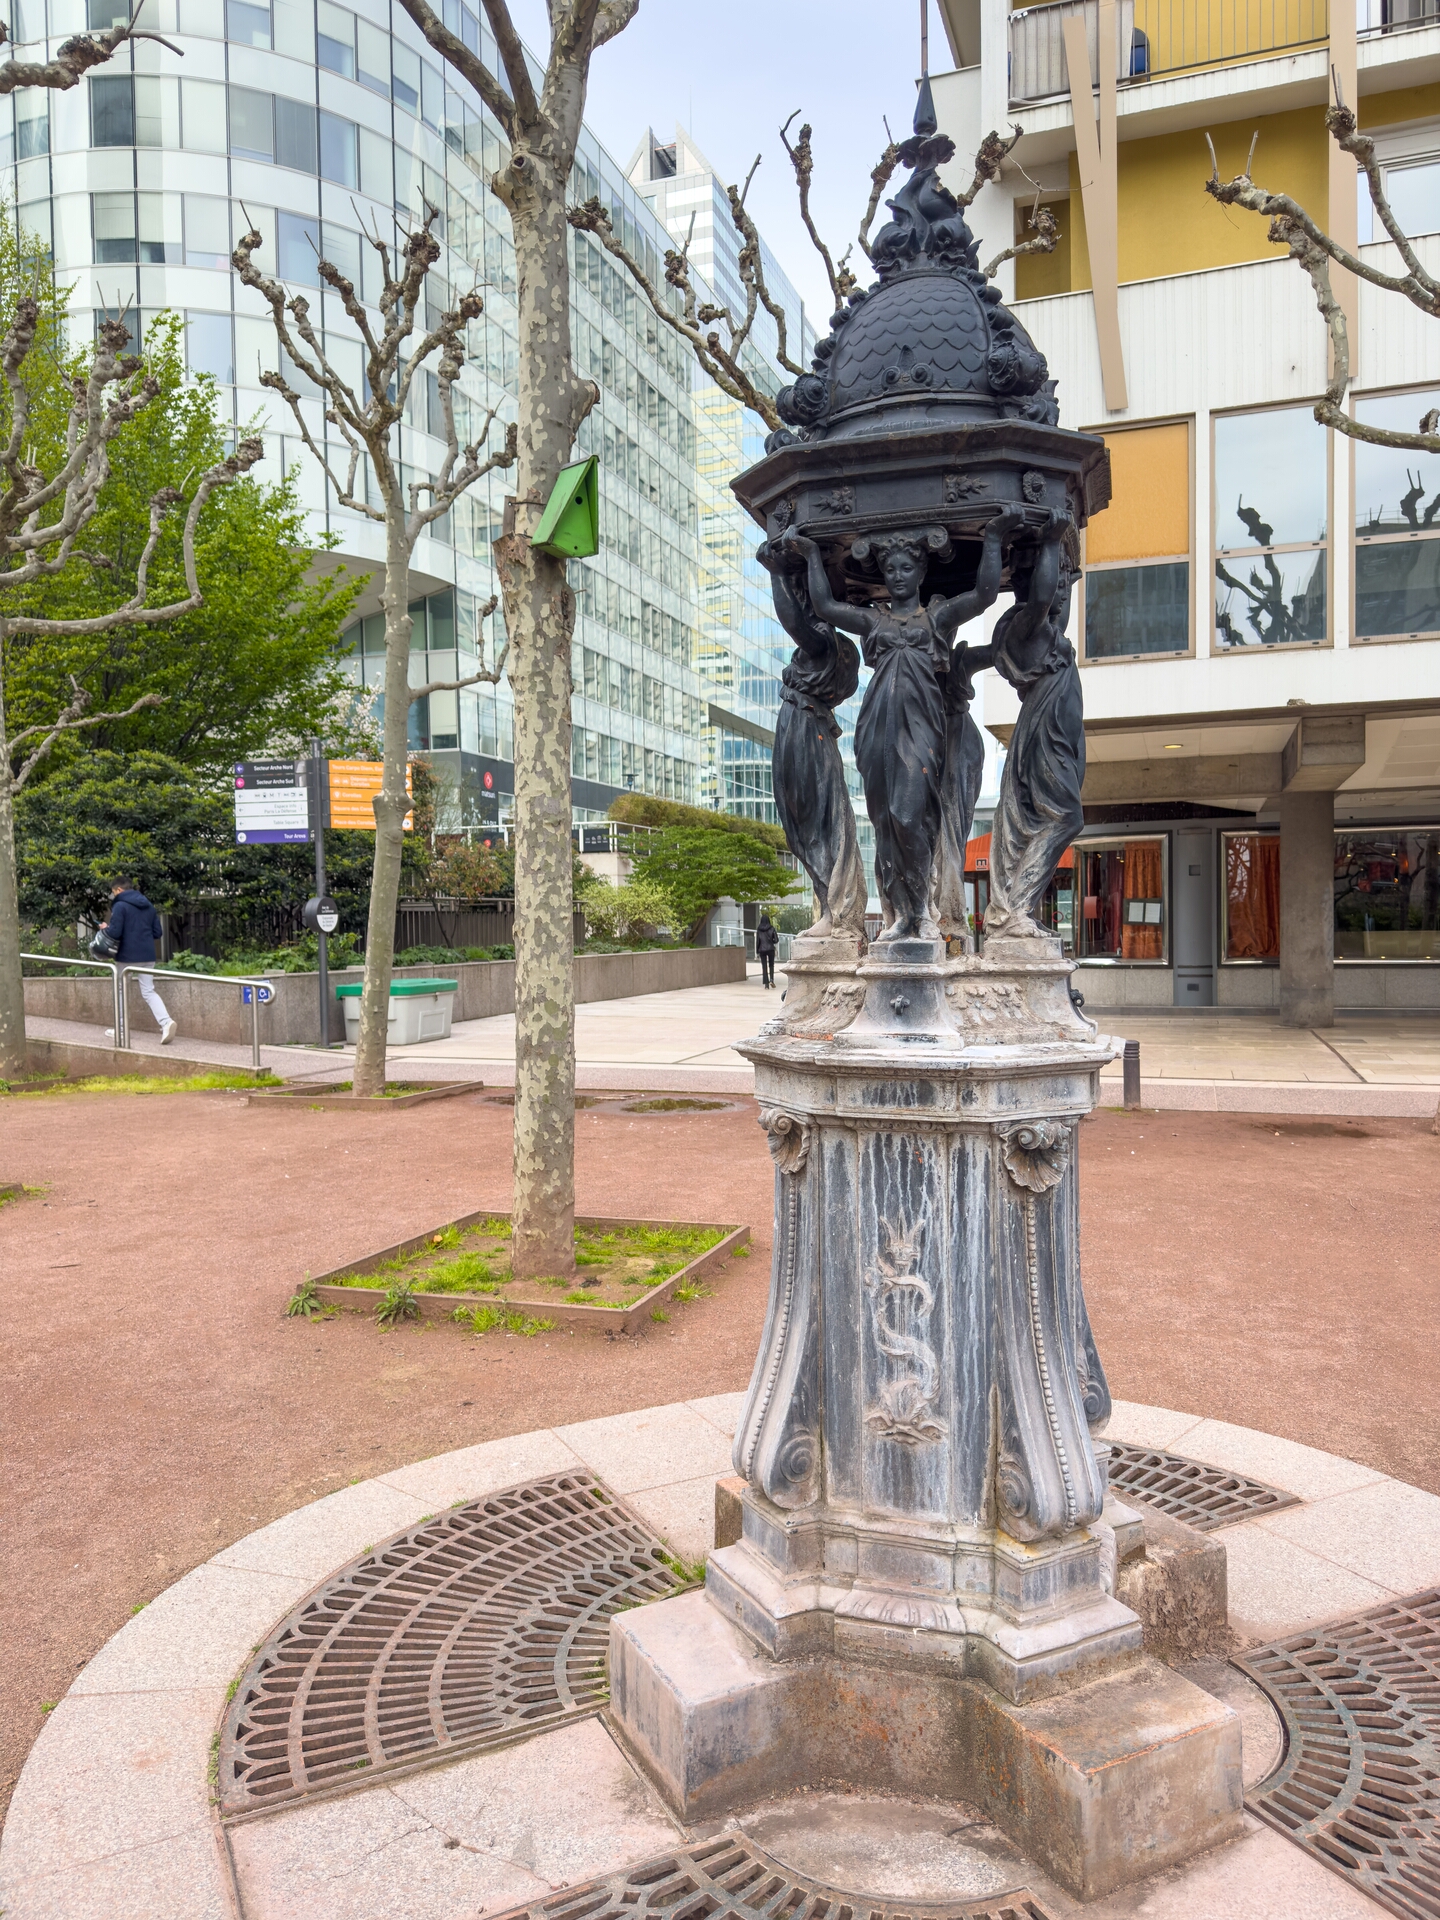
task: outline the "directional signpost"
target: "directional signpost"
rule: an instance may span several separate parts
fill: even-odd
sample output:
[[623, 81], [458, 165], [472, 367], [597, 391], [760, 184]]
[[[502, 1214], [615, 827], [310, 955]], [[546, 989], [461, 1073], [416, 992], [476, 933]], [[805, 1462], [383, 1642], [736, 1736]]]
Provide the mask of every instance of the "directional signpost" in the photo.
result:
[[269, 759], [235, 764], [235, 835], [237, 844], [272, 844], [307, 843], [310, 838], [309, 786], [305, 760]]
[[[376, 824], [372, 802], [382, 787], [383, 767], [381, 762], [333, 760], [328, 763], [330, 798], [328, 823], [331, 828], [374, 830]], [[413, 827], [413, 815], [407, 814], [404, 825]], [[406, 774], [407, 793], [410, 790], [410, 771], [407, 765]]]

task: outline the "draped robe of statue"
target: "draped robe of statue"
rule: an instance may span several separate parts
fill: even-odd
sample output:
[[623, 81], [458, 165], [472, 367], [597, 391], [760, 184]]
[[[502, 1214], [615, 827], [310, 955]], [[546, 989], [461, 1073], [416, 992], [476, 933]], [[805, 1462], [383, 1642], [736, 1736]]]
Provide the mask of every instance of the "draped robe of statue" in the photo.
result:
[[797, 646], [782, 674], [782, 692], [772, 753], [772, 790], [788, 845], [812, 881], [821, 913], [812, 932], [863, 934], [867, 894], [852, 805], [838, 744], [841, 729], [832, 710], [855, 694], [860, 673], [857, 645], [814, 614], [801, 580], [777, 570], [772, 573], [773, 596], [780, 621]]
[[930, 878], [941, 833], [948, 724], [943, 683], [949, 667], [950, 647], [934, 628], [928, 608], [921, 607], [908, 614], [879, 611], [863, 642], [864, 657], [872, 672], [855, 730], [855, 758], [865, 787], [867, 810], [875, 831], [877, 884], [892, 916], [918, 929], [926, 918]]
[[1086, 762], [1082, 692], [1074, 650], [1064, 634], [1073, 577], [1066, 575], [1041, 628], [1049, 644], [1032, 665], [1019, 662], [1007, 644], [1021, 610], [1018, 604], [996, 623], [992, 663], [1021, 697], [1021, 709], [1006, 756], [992, 831], [990, 904], [986, 917], [986, 939], [1032, 935], [1039, 931], [1036, 914], [1064, 853], [1084, 826], [1082, 790]]
[[941, 794], [941, 829], [932, 876], [932, 906], [943, 937], [964, 940], [967, 951], [973, 950], [964, 891], [965, 854], [983, 777], [985, 752], [983, 738], [970, 713], [974, 682], [965, 663], [967, 648], [955, 647], [945, 683], [946, 745]]

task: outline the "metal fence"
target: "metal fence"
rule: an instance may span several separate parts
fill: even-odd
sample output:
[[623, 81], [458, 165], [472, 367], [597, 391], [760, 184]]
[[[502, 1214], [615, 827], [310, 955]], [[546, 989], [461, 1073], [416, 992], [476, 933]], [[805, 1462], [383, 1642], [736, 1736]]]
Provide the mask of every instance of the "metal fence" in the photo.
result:
[[[402, 901], [397, 910], [396, 951], [422, 946], [454, 948], [514, 946], [514, 898], [498, 898], [469, 901], [442, 898], [422, 901]], [[573, 938], [578, 942], [584, 939], [584, 917], [578, 910], [573, 917]]]
[[266, 979], [204, 975], [168, 968], [152, 963], [122, 963], [95, 959], [73, 960], [52, 955], [21, 953], [20, 960], [48, 966], [79, 967], [91, 972], [111, 974], [112, 1036], [117, 1050], [131, 1050], [128, 1002], [129, 976], [134, 975], [179, 979], [201, 988], [240, 991], [242, 1005], [250, 1007], [252, 1067], [258, 1072], [262, 1067], [259, 1021], [260, 1008], [273, 998], [274, 988]]
[[[1135, 86], [1159, 75], [1218, 65], [1323, 42], [1328, 38], [1328, 0], [1118, 0], [1114, 8], [1116, 34], [1115, 71], [1121, 85]], [[1015, 104], [1065, 95], [1070, 85], [1061, 27], [1063, 18], [1084, 16], [1092, 86], [1099, 82], [1098, 0], [1053, 0], [1052, 4], [1027, 8], [1010, 15], [1010, 98]], [[1394, 13], [1396, 24], [1413, 24], [1412, 11], [1428, 8], [1432, 20], [1440, 0], [1367, 0], [1377, 12]]]

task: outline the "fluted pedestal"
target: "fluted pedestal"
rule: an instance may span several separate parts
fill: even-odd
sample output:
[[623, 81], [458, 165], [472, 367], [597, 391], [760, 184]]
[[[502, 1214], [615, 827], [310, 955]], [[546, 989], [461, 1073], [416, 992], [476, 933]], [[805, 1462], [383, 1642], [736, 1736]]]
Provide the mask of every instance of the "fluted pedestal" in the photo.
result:
[[[1113, 1597], [1113, 1541], [1104, 1522], [1109, 1395], [1080, 1286], [1076, 1133], [1114, 1048], [1071, 1004], [1068, 967], [1051, 941], [1017, 940], [950, 962], [937, 942], [893, 943], [856, 964], [831, 951], [804, 958], [783, 1015], [746, 1046], [776, 1169], [774, 1262], [767, 1320], [733, 1455], [744, 1481], [742, 1539], [710, 1557], [704, 1603], [684, 1642], [712, 1653], [688, 1674], [666, 1653], [665, 1605], [625, 1616], [611, 1635], [616, 1725], [677, 1808], [714, 1811], [753, 1790], [772, 1737], [798, 1785], [824, 1765], [816, 1713], [832, 1719], [848, 1673], [886, 1727], [887, 1769], [906, 1750], [917, 1756], [910, 1790], [981, 1800], [1066, 1883], [1094, 1892], [1215, 1840], [1239, 1819], [1238, 1729], [1225, 1709], [1142, 1657], [1139, 1620]], [[1111, 1814], [1127, 1777], [1141, 1796], [1162, 1789], [1168, 1811], [1131, 1872], [1120, 1840], [1090, 1831], [1100, 1788], [1077, 1749], [1072, 1810], [1043, 1817], [1062, 1837], [1033, 1831], [1043, 1795], [1019, 1791], [1021, 1750], [1037, 1739], [1063, 1775], [1062, 1739], [1031, 1727], [1026, 1715], [1070, 1718], [1060, 1696], [1105, 1721]], [[711, 1689], [719, 1648], [730, 1644], [750, 1679]], [[1131, 1753], [1113, 1703], [1119, 1686], [1138, 1722]], [[915, 1718], [953, 1725], [939, 1747]]]

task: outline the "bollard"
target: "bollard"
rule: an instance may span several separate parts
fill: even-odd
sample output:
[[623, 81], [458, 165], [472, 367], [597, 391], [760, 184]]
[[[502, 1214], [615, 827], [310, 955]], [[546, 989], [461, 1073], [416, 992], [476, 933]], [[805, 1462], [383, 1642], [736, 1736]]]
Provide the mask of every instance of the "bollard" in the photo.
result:
[[1138, 1040], [1125, 1040], [1123, 1047], [1123, 1104], [1125, 1109], [1139, 1109], [1141, 1104], [1140, 1046]]

